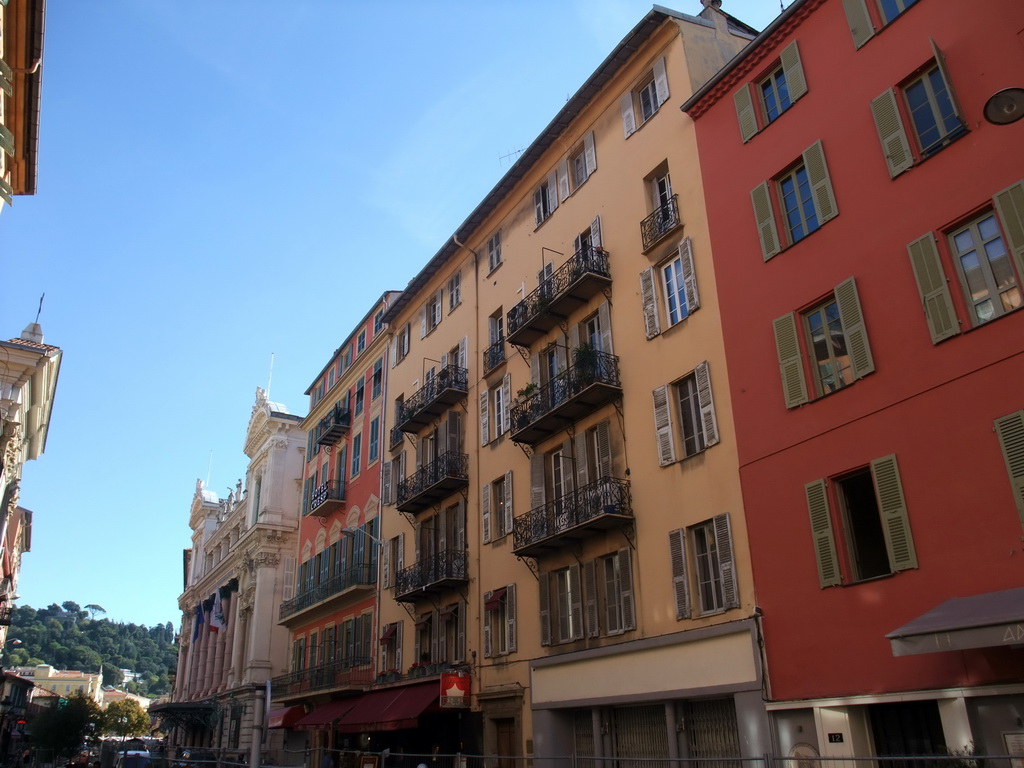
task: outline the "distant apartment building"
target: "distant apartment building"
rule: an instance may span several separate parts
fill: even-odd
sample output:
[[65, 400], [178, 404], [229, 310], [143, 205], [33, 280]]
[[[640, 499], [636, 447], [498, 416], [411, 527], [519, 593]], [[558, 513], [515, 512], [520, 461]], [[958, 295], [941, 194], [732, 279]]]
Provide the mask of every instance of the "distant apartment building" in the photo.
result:
[[100, 672], [92, 673], [76, 670], [60, 670], [46, 664], [41, 664], [34, 667], [16, 667], [10, 671], [15, 674], [32, 682], [35, 686], [52, 692], [65, 698], [74, 693], [81, 693], [99, 704], [103, 703], [102, 675]]

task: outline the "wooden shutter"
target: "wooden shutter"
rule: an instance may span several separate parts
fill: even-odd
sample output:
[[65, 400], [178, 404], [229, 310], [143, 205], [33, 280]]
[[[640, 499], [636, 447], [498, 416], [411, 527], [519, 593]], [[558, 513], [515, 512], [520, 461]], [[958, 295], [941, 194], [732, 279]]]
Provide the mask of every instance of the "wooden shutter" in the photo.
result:
[[586, 628], [586, 636], [592, 638], [600, 636], [600, 628], [597, 597], [598, 595], [595, 560], [588, 560], [583, 565], [583, 579]]
[[835, 287], [835, 296], [854, 376], [859, 378], [874, 371], [875, 367], [869, 344], [855, 281], [852, 277]]
[[618, 550], [618, 559], [621, 589], [620, 596], [622, 612], [623, 630], [634, 630], [636, 626], [636, 615], [631, 565], [631, 550], [626, 547]]
[[458, 347], [458, 359], [456, 362], [459, 368], [466, 369], [468, 368], [468, 358], [467, 354], [468, 342], [468, 337], [464, 336], [460, 341]]
[[[0, 89], [9, 96], [13, 96], [13, 90], [14, 74], [7, 62], [0, 58]], [[6, 5], [6, 0], [2, 4]]]
[[600, 328], [601, 347], [601, 351], [607, 354], [614, 354], [613, 348], [612, 333], [610, 318], [610, 304], [606, 299], [598, 307], [598, 320]]
[[[414, 663], [418, 663], [421, 659], [423, 654], [423, 650], [421, 647], [421, 637], [422, 633], [419, 627], [418, 628], [414, 622]], [[418, 620], [422, 621], [421, 615]]]
[[568, 581], [571, 600], [570, 609], [572, 618], [571, 635], [568, 639], [577, 640], [582, 639], [584, 635], [583, 622], [583, 603], [582, 598], [580, 565], [575, 563], [568, 568]]
[[738, 608], [740, 604], [735, 568], [735, 560], [731, 532], [730, 518], [727, 512], [713, 517], [713, 525], [718, 555], [724, 607], [726, 609]]
[[513, 582], [506, 587], [506, 617], [507, 625], [506, 632], [508, 653], [512, 653], [517, 651], [517, 615], [516, 592], [516, 586]]
[[710, 379], [709, 366], [706, 361], [697, 365], [695, 369], [695, 377], [697, 385], [698, 399], [703, 427], [706, 447], [714, 445], [720, 441]]
[[685, 529], [681, 528], [669, 532], [669, 544], [672, 575], [677, 620], [688, 619], [691, 615], [689, 588], [686, 560], [685, 537]]
[[894, 178], [914, 165], [914, 160], [909, 141], [898, 107], [896, 93], [890, 88], [871, 101], [871, 110], [890, 177]]
[[597, 463], [599, 479], [608, 478], [613, 475], [613, 467], [612, 454], [610, 442], [610, 433], [609, 420], [598, 423], [595, 428], [597, 449]]
[[1024, 279], [1024, 181], [1020, 181], [994, 196], [995, 206], [1003, 226], [1003, 230], [1019, 275]]
[[589, 430], [579, 430], [575, 436], [575, 446], [576, 482], [577, 488], [582, 488], [590, 482], [587, 457], [587, 439], [589, 434]]
[[510, 424], [511, 388], [511, 373], [506, 373], [503, 377], [501, 386], [502, 398], [502, 412], [500, 415], [500, 434], [506, 433], [510, 428]]
[[453, 662], [462, 662], [466, 660], [466, 631], [468, 607], [468, 603], [460, 600], [457, 604], [456, 623], [455, 657]]
[[542, 646], [547, 646], [551, 645], [551, 622], [549, 573], [543, 572], [538, 576], [539, 586], [539, 597], [540, 641]]
[[808, 402], [808, 397], [795, 314], [789, 313], [773, 321], [775, 338], [786, 408], [792, 408]]
[[960, 332], [956, 311], [952, 301], [945, 273], [943, 269], [933, 234], [930, 232], [920, 238], [908, 244], [907, 248], [932, 341], [935, 344]]
[[398, 350], [398, 337], [393, 337], [390, 344], [390, 361], [392, 369], [397, 364], [398, 358], [397, 350]]
[[600, 215], [596, 215], [592, 221], [590, 226], [591, 238], [591, 245], [596, 248], [602, 247], [603, 244], [601, 222]]
[[543, 506], [545, 502], [544, 473], [544, 455], [535, 453], [530, 459], [531, 509], [535, 510]]
[[400, 620], [397, 624], [397, 630], [395, 636], [395, 667], [401, 671], [403, 668], [403, 645], [404, 621]]
[[961, 125], [966, 127], [966, 121], [964, 117], [964, 113], [958, 100], [954, 86], [947, 67], [944, 53], [938, 46], [933, 38], [929, 38], [935, 61], [941, 76], [945, 82], [947, 93], [955, 114]]
[[588, 178], [591, 174], [595, 172], [597, 168], [595, 137], [593, 131], [589, 131], [584, 138], [584, 157], [586, 170]]
[[820, 587], [835, 586], [842, 582], [828, 501], [826, 481], [822, 479], [805, 484], [805, 494], [810, 517], [811, 528], [818, 570]]
[[844, 9], [855, 47], [859, 49], [863, 45], [874, 35], [874, 28], [868, 12], [865, 0], [843, 0]]
[[395, 563], [394, 570], [396, 575], [402, 570], [404, 570], [404, 547], [405, 533], [399, 533], [395, 556]]
[[657, 447], [660, 465], [665, 466], [676, 462], [673, 428], [669, 403], [669, 389], [668, 384], [653, 390], [654, 414]]
[[623, 126], [624, 138], [627, 138], [636, 131], [636, 123], [632, 90], [623, 95], [620, 99], [620, 108]]
[[734, 94], [734, 100], [741, 137], [744, 143], [748, 142], [758, 131], [755, 109], [749, 85], [744, 83], [741, 88]]
[[766, 262], [781, 251], [777, 227], [771, 203], [769, 187], [767, 180], [751, 190], [751, 199], [759, 238], [763, 254], [763, 258]]
[[489, 417], [489, 391], [485, 386], [481, 386], [479, 397], [480, 420], [481, 440], [481, 445], [486, 445], [490, 442]]
[[491, 503], [492, 483], [485, 483], [481, 489], [481, 518], [482, 540], [485, 544], [491, 542]]
[[795, 102], [808, 91], [805, 75], [802, 66], [796, 40], [794, 40], [781, 51], [780, 58], [791, 102]]
[[566, 200], [570, 193], [570, 187], [568, 167], [567, 161], [563, 161], [557, 168], [558, 188], [558, 194], [562, 202]]
[[486, 608], [487, 604], [491, 599], [493, 595], [493, 591], [486, 591], [483, 596], [484, 605], [483, 616], [483, 634], [484, 656], [489, 658], [494, 656], [492, 636], [493, 638], [493, 616], [494, 612]]
[[1024, 525], [1024, 411], [1018, 411], [995, 420], [995, 431], [1006, 465], [1017, 510]]
[[0, 122], [0, 146], [12, 159], [15, 155], [15, 146], [13, 133], [5, 126]]
[[895, 454], [871, 461], [871, 472], [875, 487], [883, 529], [891, 566], [894, 572], [918, 567], [915, 548], [911, 534], [906, 505]]
[[296, 580], [296, 557], [286, 557], [282, 558], [284, 566], [283, 575], [282, 600], [286, 601], [291, 599], [295, 596]]
[[819, 225], [835, 217], [838, 213], [837, 207], [829, 175], [821, 141], [819, 140], [803, 152], [802, 156], [815, 205]]
[[700, 302], [692, 251], [692, 243], [690, 238], [686, 236], [680, 244], [678, 251], [687, 303], [687, 315], [691, 314], [700, 307]]
[[506, 534], [512, 534], [514, 516], [512, 503], [513, 503], [512, 469], [510, 469], [505, 473], [504, 493], [505, 495], [504, 500], [505, 504], [504, 515], [504, 530]]
[[653, 69], [655, 89], [659, 107], [667, 101], [670, 95], [667, 77], [666, 66], [664, 56], [655, 62]]
[[548, 188], [548, 208], [547, 215], [549, 216], [557, 209], [559, 202], [557, 191], [558, 189], [558, 175], [557, 170], [552, 170], [547, 180]]
[[660, 334], [660, 322], [658, 310], [657, 292], [655, 285], [654, 268], [650, 267], [640, 273], [641, 296], [646, 335], [647, 339], [651, 339]]
[[420, 326], [421, 338], [425, 337], [427, 330], [427, 308], [425, 304], [421, 309], [420, 314]]
[[391, 587], [391, 559], [392, 549], [395, 545], [395, 540], [385, 542], [381, 549], [382, 588], [387, 589]]
[[430, 616], [431, 639], [430, 660], [431, 663], [438, 661], [440, 656], [439, 651], [440, 632], [439, 617], [439, 612], [436, 608], [431, 611]]

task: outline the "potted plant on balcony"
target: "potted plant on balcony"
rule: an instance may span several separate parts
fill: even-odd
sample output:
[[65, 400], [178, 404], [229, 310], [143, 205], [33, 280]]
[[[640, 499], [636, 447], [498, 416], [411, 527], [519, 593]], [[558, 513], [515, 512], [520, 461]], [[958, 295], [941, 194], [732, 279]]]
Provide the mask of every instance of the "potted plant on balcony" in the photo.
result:
[[598, 352], [591, 346], [589, 342], [581, 342], [573, 351], [573, 366], [576, 372], [576, 378], [583, 386], [587, 386], [591, 384], [596, 380], [599, 366]]
[[517, 391], [516, 395], [517, 397], [517, 401], [520, 405], [524, 405], [535, 393], [538, 387], [536, 383], [531, 381]]

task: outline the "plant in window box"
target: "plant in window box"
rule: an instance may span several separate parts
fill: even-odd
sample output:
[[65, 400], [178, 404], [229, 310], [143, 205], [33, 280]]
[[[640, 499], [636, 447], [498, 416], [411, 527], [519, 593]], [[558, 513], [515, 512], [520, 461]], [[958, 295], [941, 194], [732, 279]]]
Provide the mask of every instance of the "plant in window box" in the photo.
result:
[[535, 394], [538, 388], [537, 384], [531, 381], [517, 391], [516, 395], [518, 403], [525, 405], [528, 400]]

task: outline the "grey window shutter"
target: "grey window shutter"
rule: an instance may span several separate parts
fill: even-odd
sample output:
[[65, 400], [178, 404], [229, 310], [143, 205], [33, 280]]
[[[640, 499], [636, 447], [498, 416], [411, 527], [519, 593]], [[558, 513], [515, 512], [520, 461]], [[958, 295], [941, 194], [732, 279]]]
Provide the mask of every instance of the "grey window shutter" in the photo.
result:
[[391, 498], [392, 484], [392, 466], [390, 461], [384, 461], [381, 468], [382, 474], [382, 504], [389, 504], [393, 503]]
[[744, 84], [734, 95], [734, 100], [741, 137], [744, 143], [748, 142], [758, 131], [756, 116], [750, 88], [748, 84]]
[[790, 313], [774, 320], [773, 325], [786, 408], [792, 408], [808, 402], [808, 397], [795, 314]]
[[397, 364], [398, 358], [397, 351], [398, 345], [398, 341], [397, 337], [393, 337], [391, 341], [390, 348], [391, 367], [393, 368]]
[[547, 180], [549, 193], [548, 196], [549, 209], [547, 213], [549, 215], [555, 211], [560, 203], [557, 195], [558, 185], [558, 175], [557, 170], [552, 170]]
[[600, 476], [598, 479], [602, 479], [611, 477], [613, 473], [611, 445], [610, 444], [610, 434], [609, 421], [605, 420], [595, 426], [597, 449], [597, 462], [598, 472]]
[[385, 589], [390, 588], [391, 576], [391, 557], [392, 541], [387, 541], [381, 548], [382, 587]]
[[579, 347], [580, 341], [579, 337], [580, 326], [573, 324], [568, 327], [568, 344], [571, 354]]
[[918, 567], [915, 548], [911, 534], [908, 514], [895, 454], [871, 461], [871, 470], [879, 506], [885, 538], [891, 565], [895, 572]]
[[677, 620], [688, 619], [691, 615], [689, 588], [686, 561], [685, 536], [685, 529], [680, 528], [669, 532], [669, 543], [672, 577], [675, 600], [676, 616]]
[[482, 540], [485, 544], [491, 542], [491, 503], [492, 483], [487, 483], [482, 485], [481, 494], [481, 518]]
[[533, 353], [530, 360], [531, 382], [538, 383], [540, 382], [540, 360], [537, 353]]
[[909, 141], [898, 107], [896, 93], [890, 88], [871, 101], [871, 109], [890, 177], [894, 178], [914, 165], [914, 160]]
[[539, 611], [541, 642], [542, 647], [551, 645], [551, 625], [549, 573], [543, 572], [538, 576], [539, 586]]
[[425, 337], [427, 329], [427, 309], [425, 304], [420, 311], [420, 326], [421, 338]]
[[960, 333], [958, 320], [933, 234], [929, 233], [908, 244], [907, 248], [928, 326], [933, 344]]
[[665, 103], [670, 96], [665, 61], [664, 56], [656, 61], [653, 68], [655, 88], [659, 106]]
[[499, 434], [505, 434], [510, 428], [510, 418], [509, 411], [511, 403], [511, 373], [506, 373], [503, 377], [501, 386], [502, 396], [502, 413], [499, 415], [501, 420], [500, 425]]
[[620, 100], [620, 108], [623, 126], [624, 138], [627, 138], [636, 131], [636, 123], [633, 99], [633, 95], [631, 91], [623, 95]]
[[431, 645], [430, 662], [435, 662], [439, 660], [439, 647], [440, 635], [439, 612], [436, 608], [431, 611]]
[[874, 34], [874, 29], [866, 5], [866, 0], [843, 0], [843, 4], [851, 34], [856, 48], [863, 46]]
[[1014, 499], [1022, 524], [1024, 524], [1024, 411], [1017, 412], [995, 419], [995, 429], [1000, 448], [1005, 461]]
[[513, 653], [517, 651], [517, 619], [516, 586], [513, 582], [506, 587], [506, 610], [507, 632], [507, 644], [509, 653]]
[[414, 633], [414, 663], [419, 662], [422, 657], [421, 640], [422, 632], [417, 629]]
[[[494, 611], [484, 610], [483, 642], [484, 646], [484, 656], [489, 658], [494, 656], [493, 643], [493, 633], [492, 624]], [[488, 590], [483, 597], [485, 603], [490, 600], [493, 592]]]
[[805, 150], [802, 155], [815, 204], [819, 224], [823, 224], [838, 215], [838, 211], [821, 141], [819, 140]]
[[751, 197], [755, 220], [765, 262], [778, 254], [781, 250], [777, 227], [771, 203], [769, 187], [767, 180], [751, 190]]
[[603, 243], [602, 237], [601, 222], [600, 216], [596, 215], [592, 221], [590, 228], [592, 246], [596, 248], [601, 247]]
[[584, 598], [586, 625], [586, 635], [592, 638], [600, 636], [600, 628], [598, 610], [596, 568], [594, 560], [588, 560], [583, 565]]
[[994, 202], [1006, 236], [1014, 262], [1020, 275], [1024, 276], [1024, 181], [1020, 181], [995, 195]]
[[466, 369], [468, 366], [468, 358], [467, 354], [468, 344], [468, 337], [464, 336], [459, 342], [458, 351], [458, 357], [457, 364], [459, 368]]
[[454, 652], [455, 656], [454, 662], [462, 662], [466, 660], [466, 629], [468, 608], [468, 604], [462, 600], [457, 604], [456, 625], [456, 640]]
[[802, 66], [796, 40], [794, 40], [783, 49], [780, 55], [780, 60], [788, 89], [791, 102], [795, 102], [808, 91], [805, 75]]
[[695, 369], [695, 377], [697, 385], [699, 403], [705, 439], [705, 445], [709, 447], [716, 444], [720, 441], [710, 379], [709, 366], [706, 361], [697, 365]]
[[404, 569], [404, 546], [405, 534], [404, 532], [398, 535], [398, 544], [396, 550], [395, 574]]
[[513, 497], [512, 470], [508, 470], [505, 475], [504, 494], [505, 492], [504, 529], [507, 534], [512, 533], [514, 516], [513, 511]]
[[620, 599], [622, 608], [623, 630], [634, 630], [636, 626], [635, 603], [633, 589], [631, 562], [631, 550], [626, 547], [618, 550], [618, 558], [621, 587]]
[[964, 113], [959, 103], [954, 85], [949, 73], [944, 54], [932, 38], [929, 38], [930, 43], [937, 66], [946, 86], [948, 96], [955, 112], [956, 116], [962, 125], [966, 126], [966, 122], [964, 117]]
[[571, 602], [570, 609], [572, 617], [571, 640], [578, 640], [583, 638], [583, 604], [581, 590], [581, 578], [580, 567], [578, 563], [574, 563], [569, 567], [568, 574], [568, 578], [571, 597]]
[[399, 620], [395, 637], [395, 660], [396, 668], [400, 670], [403, 668], [403, 645], [404, 621], [400, 621]]
[[560, 200], [563, 201], [567, 199], [570, 193], [570, 185], [569, 180], [568, 165], [567, 161], [563, 161], [557, 168], [558, 192]]
[[686, 236], [681, 243], [678, 250], [687, 302], [687, 315], [691, 314], [700, 307], [699, 293], [697, 283], [692, 251], [692, 243], [690, 238]]
[[593, 131], [589, 131], [584, 138], [584, 156], [586, 171], [588, 177], [597, 170], [595, 137]]
[[841, 584], [841, 575], [829, 507], [825, 480], [821, 479], [805, 484], [805, 494], [810, 518], [810, 522], [818, 570], [820, 587], [834, 586]]
[[536, 510], [545, 504], [544, 471], [544, 456], [540, 454], [534, 454], [530, 459], [531, 505], [531, 510]]
[[875, 369], [855, 281], [852, 277], [835, 287], [835, 296], [840, 315], [840, 319], [850, 356], [852, 372], [856, 378], [860, 378], [875, 370]]
[[589, 430], [579, 430], [575, 436], [575, 457], [577, 480], [577, 488], [581, 488], [587, 485], [590, 481], [589, 476], [587, 456], [587, 439]]
[[713, 524], [718, 554], [724, 606], [727, 609], [738, 608], [740, 604], [738, 588], [735, 571], [735, 561], [731, 531], [730, 519], [727, 512], [713, 517]]
[[671, 411], [669, 403], [669, 387], [666, 385], [653, 390], [654, 414], [657, 447], [660, 465], [665, 466], [675, 463], [676, 459]]
[[602, 352], [609, 354], [614, 354], [612, 336], [612, 332], [610, 318], [610, 304], [606, 299], [598, 307], [598, 318], [600, 329]]
[[645, 327], [646, 336], [648, 340], [660, 334], [660, 322], [658, 310], [657, 294], [654, 275], [654, 268], [650, 267], [640, 273], [641, 296]]
[[482, 386], [479, 395], [480, 422], [481, 438], [481, 445], [487, 445], [490, 441], [489, 394], [489, 390]]

